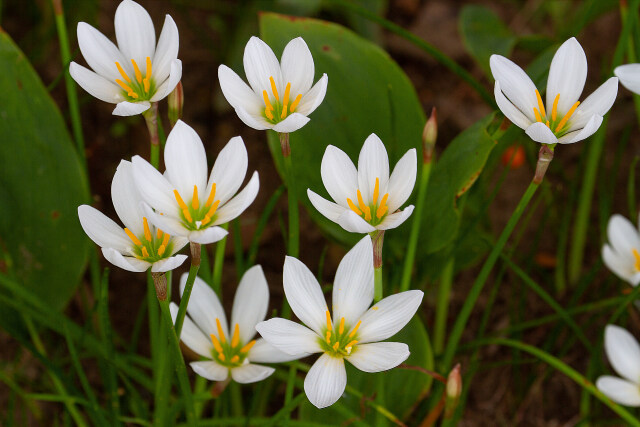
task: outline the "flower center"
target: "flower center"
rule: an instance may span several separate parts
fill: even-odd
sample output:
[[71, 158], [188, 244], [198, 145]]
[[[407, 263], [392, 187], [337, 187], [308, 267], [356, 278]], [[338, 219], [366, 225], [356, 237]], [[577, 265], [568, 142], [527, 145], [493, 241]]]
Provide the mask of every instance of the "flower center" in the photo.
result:
[[635, 248], [632, 250], [635, 260], [635, 268], [639, 273], [640, 271], [640, 253]]
[[253, 340], [243, 346], [240, 344], [239, 325], [235, 323], [234, 333], [230, 342], [227, 340], [221, 325], [219, 318], [216, 318], [216, 324], [218, 333], [218, 337], [214, 334], [210, 334], [211, 339], [215, 350], [212, 354], [213, 358], [219, 363], [230, 368], [240, 366], [246, 357], [249, 351], [257, 341]]
[[325, 335], [325, 340], [320, 340], [320, 344], [324, 349], [324, 351], [336, 357], [349, 356], [359, 340], [354, 339], [361, 322], [360, 320], [349, 333], [345, 327], [345, 320], [343, 316], [337, 328], [333, 328], [330, 313], [327, 309], [326, 314], [326, 321], [327, 329]]
[[265, 105], [264, 115], [272, 123], [277, 123], [286, 118], [288, 114], [293, 113], [301, 100], [302, 94], [298, 94], [294, 100], [290, 104], [290, 94], [291, 84], [289, 81], [286, 86], [284, 96], [281, 104], [280, 99], [273, 76], [271, 76], [270, 81], [272, 92], [275, 98], [273, 105], [270, 101], [267, 90], [263, 90], [263, 97]]
[[140, 239], [132, 232], [128, 228], [124, 228], [125, 232], [135, 245], [132, 249], [132, 253], [137, 258], [152, 263], [160, 260], [166, 257], [165, 252], [171, 253], [171, 246], [170, 235], [157, 228], [157, 230], [155, 237], [151, 231], [146, 217], [143, 217], [144, 234]]
[[181, 210], [184, 225], [189, 229], [194, 230], [198, 230], [207, 226], [213, 219], [220, 203], [220, 199], [215, 201], [216, 189], [216, 184], [213, 183], [208, 197], [204, 205], [201, 207], [198, 195], [198, 190], [196, 185], [194, 185], [192, 199], [190, 205], [186, 204], [177, 189], [174, 189], [174, 195]]
[[115, 81], [124, 91], [129, 101], [138, 101], [151, 99], [150, 98], [155, 89], [155, 82], [151, 79], [152, 71], [152, 64], [149, 56], [146, 59], [146, 73], [144, 78], [135, 60], [131, 59], [135, 75], [135, 80], [132, 80], [127, 74], [121, 65], [116, 60], [115, 64], [120, 74], [124, 80], [116, 79]]
[[378, 205], [379, 193], [379, 178], [376, 179], [373, 196], [372, 205], [365, 205], [362, 195], [359, 189], [357, 191], [357, 196], [358, 206], [349, 198], [347, 198], [347, 202], [351, 210], [371, 224], [376, 225], [380, 223], [388, 211], [388, 205], [386, 204], [388, 197], [388, 193], [385, 193]]
[[559, 100], [560, 94], [557, 94], [554, 100], [550, 118], [548, 117], [540, 94], [538, 90], [536, 90], [536, 95], [538, 104], [538, 108], [533, 108], [536, 121], [546, 124], [557, 137], [561, 136], [567, 133], [566, 126], [569, 120], [574, 113], [581, 101], [577, 101], [562, 118], [558, 122], [558, 112], [557, 108]]

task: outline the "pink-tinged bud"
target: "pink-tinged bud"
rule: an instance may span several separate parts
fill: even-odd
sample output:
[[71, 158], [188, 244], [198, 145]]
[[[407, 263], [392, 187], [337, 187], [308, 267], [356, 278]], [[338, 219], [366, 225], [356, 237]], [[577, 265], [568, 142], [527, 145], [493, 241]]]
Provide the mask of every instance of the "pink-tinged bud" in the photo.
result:
[[183, 88], [181, 80], [176, 86], [174, 90], [169, 94], [168, 99], [168, 115], [172, 128], [178, 120], [182, 118], [182, 114], [184, 102], [184, 97]]
[[423, 142], [423, 163], [430, 163], [431, 161], [434, 148], [437, 138], [437, 117], [436, 108], [433, 106], [431, 114], [428, 120], [425, 125], [422, 136]]
[[462, 388], [461, 367], [458, 363], [451, 371], [448, 376], [446, 384], [446, 391], [445, 412], [444, 417], [448, 419], [452, 417], [457, 406], [462, 392]]

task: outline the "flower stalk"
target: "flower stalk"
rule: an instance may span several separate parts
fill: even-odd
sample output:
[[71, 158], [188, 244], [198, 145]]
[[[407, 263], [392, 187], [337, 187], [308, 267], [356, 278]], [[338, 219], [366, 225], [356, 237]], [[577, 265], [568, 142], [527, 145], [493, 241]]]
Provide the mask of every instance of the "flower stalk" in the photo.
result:
[[549, 165], [553, 158], [554, 154], [554, 150], [555, 144], [551, 145], [543, 144], [539, 151], [539, 156], [533, 180], [533, 182], [539, 185], [542, 181], [545, 175]]
[[370, 234], [373, 245], [373, 255], [374, 277], [374, 302], [377, 302], [381, 300], [383, 296], [382, 265], [382, 250], [384, 238], [384, 230], [380, 231], [376, 231]]
[[188, 304], [195, 281], [200, 267], [201, 259], [201, 245], [198, 243], [190, 242], [191, 258], [191, 264], [183, 295], [180, 304], [175, 323], [175, 330], [177, 338], [179, 339], [181, 333]]
[[150, 138], [150, 162], [157, 170], [159, 166], [159, 151], [160, 147], [159, 143], [158, 122], [158, 102], [153, 102], [148, 110], [143, 113], [149, 134]]
[[279, 138], [284, 162], [286, 186], [287, 184], [288, 200], [289, 229], [288, 240], [288, 253], [290, 256], [297, 257], [299, 253], [299, 217], [298, 204], [295, 189], [295, 184], [291, 159], [291, 151], [289, 141], [289, 133], [279, 133]]

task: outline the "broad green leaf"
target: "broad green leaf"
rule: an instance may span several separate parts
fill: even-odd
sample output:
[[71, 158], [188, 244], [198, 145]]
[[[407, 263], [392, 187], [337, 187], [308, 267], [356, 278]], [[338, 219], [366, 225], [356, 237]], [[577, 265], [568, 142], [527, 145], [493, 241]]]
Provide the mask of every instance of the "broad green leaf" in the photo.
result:
[[2, 139], [0, 146], [0, 235], [2, 250], [9, 259], [8, 272], [53, 308], [60, 309], [66, 304], [79, 282], [87, 260], [88, 240], [80, 227], [76, 207], [86, 201], [87, 183], [61, 114], [32, 67], [7, 34], [2, 32], [0, 36], [0, 92], [3, 100], [0, 104], [0, 132]]
[[500, 19], [489, 9], [485, 7], [477, 5], [467, 5], [463, 9], [460, 15], [459, 26], [462, 37], [467, 50], [471, 55], [479, 64], [488, 76], [491, 76], [489, 65], [489, 59], [492, 54], [496, 54], [508, 56], [516, 43], [517, 39]]

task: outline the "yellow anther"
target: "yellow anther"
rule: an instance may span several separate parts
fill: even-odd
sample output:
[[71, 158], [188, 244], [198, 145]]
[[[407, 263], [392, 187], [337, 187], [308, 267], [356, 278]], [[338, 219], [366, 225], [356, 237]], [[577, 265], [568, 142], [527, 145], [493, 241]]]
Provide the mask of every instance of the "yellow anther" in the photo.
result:
[[364, 219], [367, 221], [371, 221], [372, 217], [371, 214], [371, 210], [369, 206], [365, 206], [365, 215]]
[[332, 330], [332, 324], [329, 310], [327, 310], [325, 314], [326, 314], [326, 320], [328, 332]]
[[142, 253], [143, 257], [148, 258], [149, 256], [149, 254], [147, 248], [143, 246], [142, 249]]
[[340, 321], [339, 328], [338, 327], [338, 332], [339, 334], [343, 334], [344, 330], [344, 326], [345, 320], [343, 316]]
[[353, 202], [351, 199], [347, 198], [347, 202], [352, 211], [354, 211], [358, 216], [362, 216], [363, 213], [358, 208]]
[[539, 91], [536, 88], [536, 95], [538, 103], [539, 110], [541, 114], [542, 117], [546, 117], [546, 112], [545, 107], [542, 101]]
[[367, 205], [365, 204], [361, 193], [359, 189], [358, 188], [357, 193], [358, 205], [361, 211], [366, 212]]
[[331, 332], [329, 329], [326, 333], [326, 336], [325, 336], [327, 344], [329, 344], [330, 346], [331, 340]]
[[131, 84], [131, 80], [126, 73], [120, 64], [116, 61], [115, 63], [118, 70], [121, 75], [124, 79], [126, 81]]
[[137, 64], [134, 59], [131, 59], [132, 64], [134, 68], [135, 75], [138, 82], [138, 83], [142, 83], [142, 74]]
[[637, 271], [640, 271], [640, 254], [634, 247], [633, 252], [633, 254], [635, 258], [635, 267]]
[[291, 114], [292, 114], [300, 102], [301, 100], [302, 95], [300, 94], [298, 94], [294, 101], [291, 105], [289, 109]]
[[166, 249], [166, 246], [161, 244], [157, 251], [158, 256], [162, 256], [164, 253]]
[[332, 346], [332, 347], [334, 351], [337, 351], [339, 347], [339, 344], [341, 343], [337, 342]]
[[348, 337], [351, 338], [355, 335], [357, 331], [361, 324], [361, 321], [359, 320], [355, 327], [353, 329], [349, 334]]
[[256, 341], [257, 340], [253, 340], [251, 341], [243, 347], [240, 350], [241, 353], [246, 353], [255, 345]]
[[211, 339], [215, 350], [219, 353], [223, 353], [223, 349], [218, 339], [215, 335], [216, 334], [210, 334]]
[[200, 209], [199, 208], [199, 203], [198, 194], [198, 190], [196, 185], [194, 185], [192, 201], [192, 203], [191, 203], [194, 210]]
[[115, 79], [116, 83], [121, 86], [124, 90], [128, 92], [128, 94], [134, 93], [132, 88], [125, 83], [121, 80], [119, 79]]
[[546, 126], [549, 127], [550, 127], [550, 122], [548, 119], [546, 122]]
[[359, 342], [356, 340], [354, 340], [350, 342], [344, 347], [352, 347]]
[[148, 93], [150, 89], [150, 82], [146, 77], [143, 81], [144, 89], [144, 91]]
[[189, 211], [188, 207], [181, 197], [178, 191], [174, 189], [174, 195], [178, 204], [182, 210], [182, 212], [186, 220], [191, 223], [193, 220]]
[[143, 81], [144, 87], [145, 92], [149, 92], [150, 84], [150, 80], [152, 73], [152, 63], [150, 57], [146, 57], [146, 75]]
[[538, 109], [534, 107], [534, 113], [537, 122], [542, 122], [542, 118], [539, 112], [538, 113]]
[[219, 318], [216, 318], [216, 323], [218, 334], [220, 341], [220, 342], [224, 343], [226, 342], [226, 338], [221, 325]]
[[140, 246], [142, 245], [142, 243], [128, 228], [124, 228], [124, 230], [128, 237], [132, 240], [135, 245]]
[[272, 110], [274, 109], [271, 103], [270, 102], [267, 91], [265, 90], [263, 90], [263, 97], [265, 104], [266, 111], [267, 110]]
[[553, 104], [552, 111], [551, 115], [552, 121], [555, 121], [557, 117], [557, 108], [559, 100], [560, 94], [557, 94], [554, 100]]
[[555, 131], [556, 132], [560, 131], [570, 118], [573, 114], [580, 103], [580, 101], [577, 101], [565, 115], [559, 123], [556, 128]]
[[227, 359], [226, 358], [225, 356], [221, 351], [218, 355], [219, 360], [223, 362]]
[[216, 185], [217, 184], [213, 183], [207, 200], [205, 204], [205, 207], [209, 207], [213, 202], [215, 197], [216, 191]]
[[379, 178], [376, 178], [373, 195], [373, 204], [376, 205], [378, 200], [379, 192]]
[[283, 101], [283, 111], [282, 109], [281, 119], [284, 119], [287, 115], [287, 109], [289, 102], [291, 84], [289, 81], [286, 86]]
[[234, 355], [230, 360], [231, 363], [238, 363], [240, 359], [238, 355]]
[[239, 326], [236, 322], [234, 329], [234, 331], [231, 343], [231, 347], [234, 348], [239, 344], [240, 337], [239, 332]]
[[265, 109], [265, 113], [266, 117], [270, 120], [273, 120], [274, 118], [274, 116], [271, 110], [267, 109]]
[[220, 203], [220, 200], [217, 200], [211, 207], [205, 216], [209, 221], [215, 214]]
[[201, 225], [203, 226], [209, 223], [211, 220], [210, 218], [205, 216], [201, 221]]
[[276, 86], [273, 76], [271, 76], [270, 79], [271, 87], [273, 95], [274, 93], [275, 99], [279, 101], [279, 95]]
[[379, 220], [380, 219], [387, 213], [388, 209], [388, 205], [386, 205], [387, 200], [389, 195], [387, 192], [383, 197], [378, 208], [376, 212], [376, 216]]
[[143, 223], [144, 233], [145, 239], [149, 242], [153, 241], [152, 240], [152, 235], [149, 227], [148, 222], [146, 217], [143, 217]]
[[162, 230], [158, 228], [157, 231], [156, 236], [157, 234], [157, 239], [158, 239], [162, 238], [163, 232]]
[[281, 113], [281, 119], [282, 119], [286, 118], [287, 114], [287, 105], [285, 105], [287, 104], [283, 105], [283, 109]]
[[166, 247], [167, 246], [170, 239], [170, 235], [167, 233], [165, 233], [164, 236], [162, 243], [162, 245]]
[[129, 96], [135, 99], [139, 98], [138, 94], [132, 91], [128, 93], [128, 97]]

